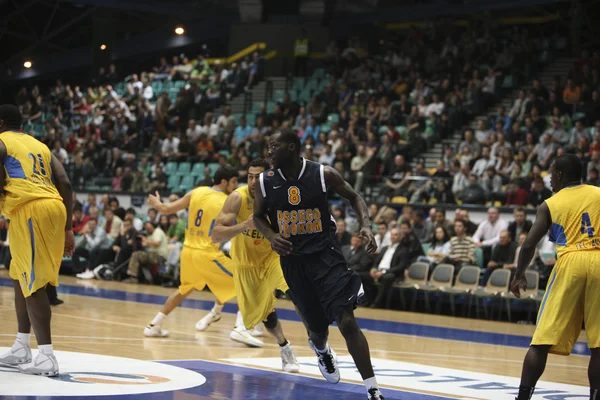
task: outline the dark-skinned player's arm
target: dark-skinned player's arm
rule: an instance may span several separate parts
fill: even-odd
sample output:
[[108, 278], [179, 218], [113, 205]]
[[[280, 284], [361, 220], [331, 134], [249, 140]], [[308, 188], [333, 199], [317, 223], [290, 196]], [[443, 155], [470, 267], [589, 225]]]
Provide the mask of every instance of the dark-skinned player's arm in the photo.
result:
[[526, 238], [520, 250], [515, 276], [510, 287], [511, 292], [518, 298], [520, 298], [521, 289], [525, 290], [527, 283], [525, 276], [525, 271], [530, 264], [535, 254], [536, 247], [540, 240], [541, 240], [551, 227], [552, 222], [550, 212], [546, 202], [543, 202], [538, 208], [535, 221]]
[[226, 242], [248, 229], [254, 229], [254, 222], [252, 214], [246, 221], [236, 225], [236, 219], [242, 203], [242, 195], [234, 190], [227, 198], [216, 220], [215, 226], [212, 231], [212, 239], [213, 243], [219, 243]]
[[357, 216], [360, 226], [360, 234], [363, 239], [366, 240], [366, 251], [370, 254], [374, 254], [377, 249], [376, 241], [375, 241], [371, 227], [371, 221], [369, 217], [368, 208], [364, 200], [343, 178], [338, 171], [325, 165], [324, 172], [325, 183], [327, 187], [331, 187], [335, 192], [343, 198], [349, 201]]
[[148, 198], [148, 202], [149, 206], [155, 208], [159, 213], [167, 215], [173, 214], [180, 211], [187, 209], [189, 206], [191, 198], [191, 191], [189, 192], [183, 197], [173, 202], [167, 203], [162, 203], [160, 195], [157, 190], [154, 195], [150, 194]]
[[64, 255], [70, 257], [73, 253], [75, 249], [75, 243], [74, 234], [72, 228], [73, 198], [72, 186], [68, 176], [62, 164], [54, 154], [51, 154], [51, 167], [55, 185], [63, 200], [67, 215], [65, 229], [65, 236]]
[[254, 213], [253, 217], [256, 228], [270, 241], [272, 249], [281, 256], [286, 256], [292, 253], [292, 243], [284, 238], [273, 230], [267, 218], [267, 204], [262, 192], [260, 183], [260, 179], [258, 179], [255, 184], [255, 190]]

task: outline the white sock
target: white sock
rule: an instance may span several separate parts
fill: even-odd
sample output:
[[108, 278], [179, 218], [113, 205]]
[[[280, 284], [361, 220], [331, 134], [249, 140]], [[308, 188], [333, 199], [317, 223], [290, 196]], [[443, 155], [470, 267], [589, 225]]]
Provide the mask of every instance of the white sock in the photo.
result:
[[28, 333], [22, 333], [18, 332], [16, 337], [16, 341], [17, 341], [20, 343], [29, 347], [30, 343], [30, 336], [32, 336]]
[[160, 326], [165, 318], [166, 318], [166, 315], [164, 313], [160, 312], [154, 317], [155, 318], [151, 321], [151, 325], [158, 326]]
[[374, 388], [378, 389], [378, 385], [375, 376], [372, 377], [364, 380], [364, 384], [367, 390]]
[[243, 320], [242, 315], [240, 311], [237, 312], [235, 327], [237, 328], [240, 327], [246, 328], [245, 327]]
[[[315, 344], [315, 348], [318, 353], [323, 355], [328, 353], [329, 351], [329, 347], [327, 341], [324, 349], [318, 349]], [[314, 343], [313, 344], [314, 346]]]
[[217, 315], [221, 314], [222, 310], [223, 310], [224, 304], [220, 305], [216, 303], [215, 303], [214, 307], [210, 311]]
[[48, 345], [39, 345], [38, 348], [39, 352], [45, 355], [53, 355], [53, 348], [52, 344]]

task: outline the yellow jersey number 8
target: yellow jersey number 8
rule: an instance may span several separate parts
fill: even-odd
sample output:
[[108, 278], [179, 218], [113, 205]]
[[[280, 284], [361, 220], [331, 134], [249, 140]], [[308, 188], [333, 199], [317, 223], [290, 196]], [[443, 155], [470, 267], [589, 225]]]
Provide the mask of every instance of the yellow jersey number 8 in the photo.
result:
[[289, 203], [293, 205], [297, 205], [300, 203], [301, 199], [300, 192], [298, 188], [299, 187], [293, 186], [288, 189], [288, 199]]

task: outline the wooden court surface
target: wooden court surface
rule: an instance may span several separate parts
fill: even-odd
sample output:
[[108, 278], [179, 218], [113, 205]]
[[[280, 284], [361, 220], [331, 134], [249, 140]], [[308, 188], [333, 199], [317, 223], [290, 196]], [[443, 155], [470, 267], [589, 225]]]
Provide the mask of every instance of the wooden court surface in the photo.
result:
[[[144, 360], [185, 360], [189, 359], [220, 360], [231, 358], [279, 357], [278, 346], [272, 337], [264, 336], [265, 348], [253, 349], [231, 341], [228, 336], [235, 321], [235, 313], [224, 313], [221, 321], [212, 325], [206, 332], [196, 332], [194, 325], [207, 311], [198, 309], [178, 308], [167, 318], [163, 327], [172, 333], [169, 338], [145, 338], [142, 333], [144, 327], [160, 309], [160, 305], [135, 302], [136, 294], [167, 296], [175, 290], [155, 286], [126, 284], [102, 281], [83, 281], [68, 277], [61, 277], [61, 284], [85, 287], [92, 293], [98, 289], [124, 291], [131, 295], [131, 299], [118, 300], [71, 294], [59, 294], [66, 303], [53, 309], [52, 325], [55, 350], [118, 356]], [[474, 372], [519, 377], [526, 348], [498, 344], [478, 343], [454, 337], [435, 338], [373, 331], [365, 331], [373, 357]], [[381, 321], [401, 322], [443, 328], [455, 328], [473, 331], [518, 335], [531, 338], [534, 326], [427, 314], [359, 308], [356, 312], [357, 317]], [[566, 357], [550, 355], [543, 381], [587, 386], [587, 367], [590, 357], [583, 355], [573, 355]], [[0, 287], [0, 347], [11, 347], [17, 328], [13, 305], [13, 290], [5, 285]], [[299, 357], [313, 356], [307, 345], [306, 333], [301, 323], [283, 320], [284, 331]], [[340, 356], [348, 355], [344, 341], [336, 328], [331, 327], [330, 343]], [[214, 301], [209, 292], [195, 292], [190, 298], [199, 300]], [[277, 303], [277, 309], [292, 310], [291, 302], [283, 300]], [[0, 271], [0, 277], [8, 278], [7, 271]], [[585, 334], [578, 340], [585, 342]]]

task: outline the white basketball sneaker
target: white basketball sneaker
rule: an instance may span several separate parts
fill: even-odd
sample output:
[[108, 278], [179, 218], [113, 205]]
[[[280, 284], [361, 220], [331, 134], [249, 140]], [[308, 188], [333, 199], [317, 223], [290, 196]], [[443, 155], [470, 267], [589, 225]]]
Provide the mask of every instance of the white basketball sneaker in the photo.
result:
[[198, 322], [195, 327], [197, 331], [204, 331], [213, 323], [217, 322], [221, 319], [221, 315], [219, 314], [215, 314], [215, 313], [211, 311], [204, 317], [200, 320]]
[[280, 353], [282, 361], [282, 367], [283, 371], [288, 372], [295, 373], [299, 372], [299, 364], [297, 360], [296, 355], [288, 340], [288, 342], [286, 345], [280, 348]]
[[12, 347], [12, 348], [0, 356], [0, 364], [15, 365], [30, 363], [32, 359], [32, 354], [29, 345], [22, 343], [16, 339]]
[[19, 365], [19, 371], [26, 374], [48, 376], [55, 376], [59, 374], [59, 369], [57, 360], [54, 355], [47, 355], [39, 352], [33, 361], [26, 364]]
[[368, 390], [368, 396], [369, 396], [367, 400], [385, 400], [378, 388], [372, 388]]
[[264, 330], [263, 325], [262, 323], [258, 323], [252, 330], [250, 330], [251, 335], [255, 337], [263, 337], [264, 335]]
[[339, 370], [337, 366], [337, 356], [335, 352], [331, 348], [327, 343], [326, 347], [327, 351], [323, 354], [317, 351], [313, 343], [309, 339], [309, 345], [315, 352], [318, 358], [318, 362], [319, 368], [324, 378], [329, 382], [335, 384], [340, 381], [340, 374]]
[[256, 338], [251, 334], [249, 330], [248, 330], [243, 327], [234, 328], [230, 334], [230, 339], [244, 344], [250, 347], [263, 347], [264, 343], [260, 340]]
[[169, 331], [163, 330], [162, 330], [160, 325], [155, 325], [149, 324], [145, 327], [144, 332], [144, 336], [149, 337], [168, 337], [169, 335]]

